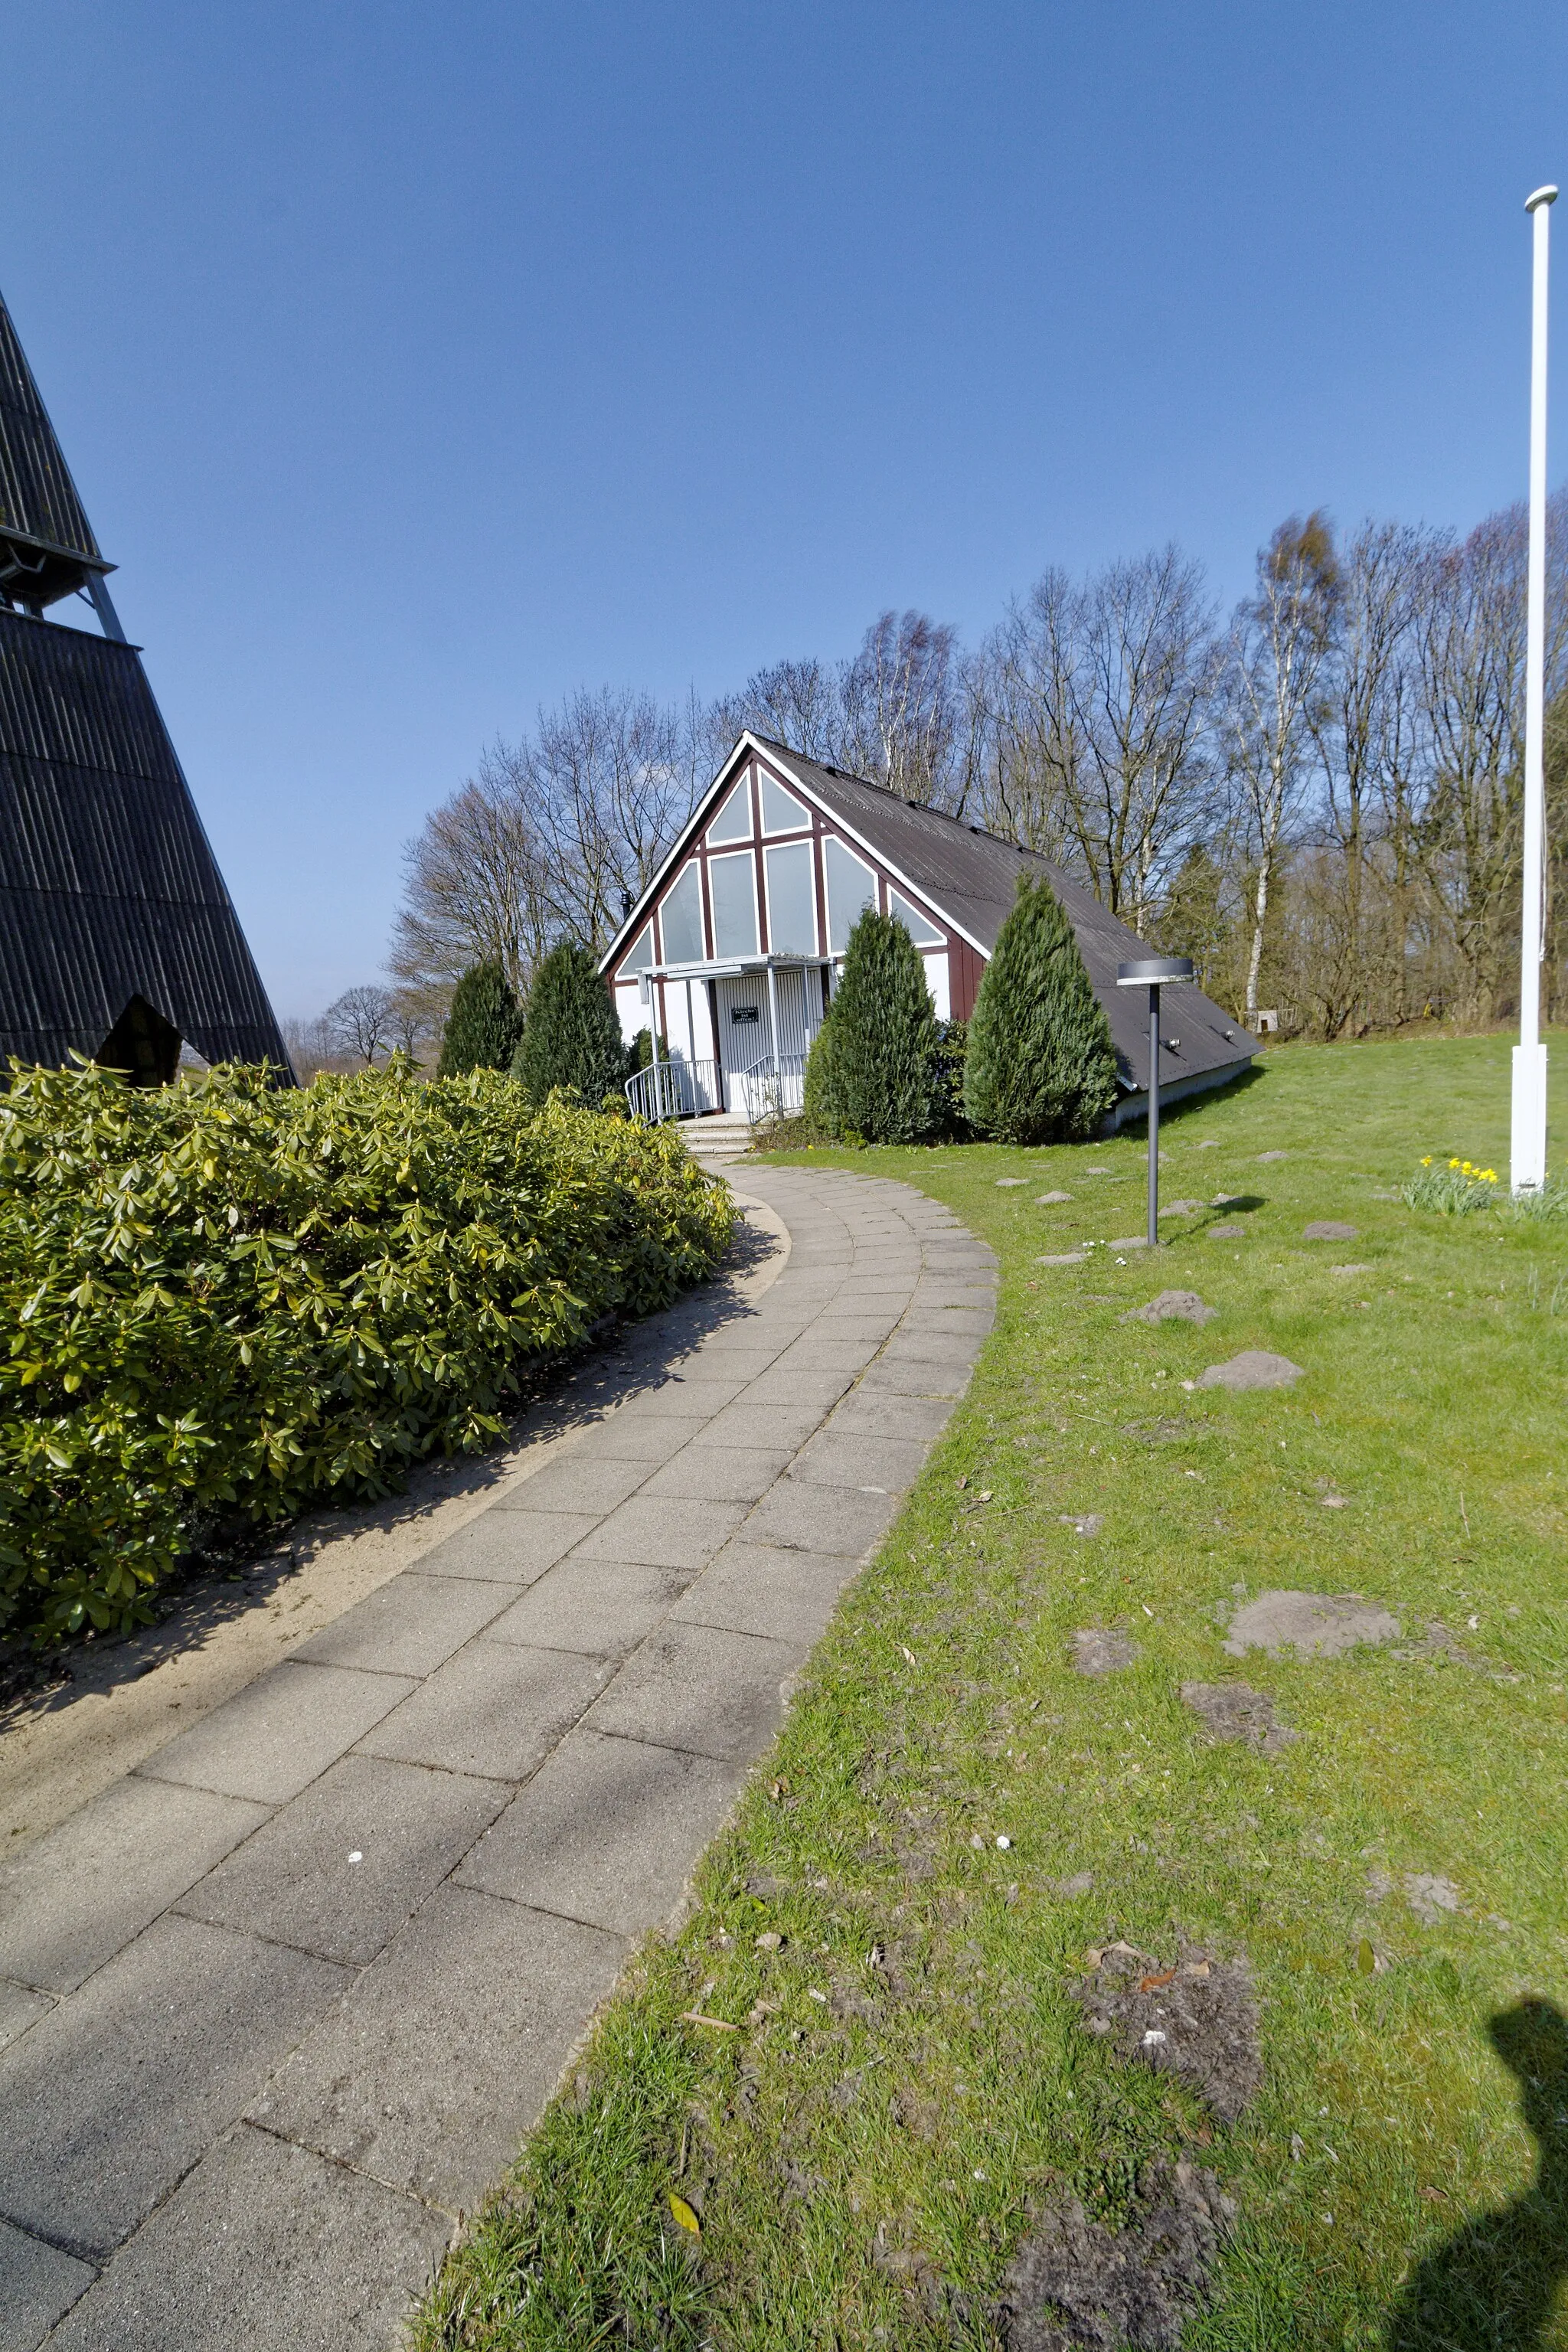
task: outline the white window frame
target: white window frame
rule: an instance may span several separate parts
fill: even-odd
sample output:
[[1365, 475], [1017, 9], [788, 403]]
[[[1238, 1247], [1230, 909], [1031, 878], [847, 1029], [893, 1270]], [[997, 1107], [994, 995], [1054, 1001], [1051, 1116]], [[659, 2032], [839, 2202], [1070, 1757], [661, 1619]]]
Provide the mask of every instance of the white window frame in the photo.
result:
[[[658, 961], [663, 964], [706, 961], [705, 943], [708, 929], [700, 859], [692, 858], [684, 865], [662, 897], [658, 907], [660, 955]], [[668, 952], [665, 933], [666, 909], [678, 890], [685, 884], [688, 876], [691, 877], [695, 885], [696, 898], [698, 954], [695, 958], [673, 957]]]
[[[767, 904], [769, 952], [816, 954], [820, 932], [816, 866], [812, 844], [808, 839], [796, 842], [774, 843], [763, 849], [763, 856]], [[805, 943], [792, 941], [780, 945], [774, 919], [773, 883], [769, 861], [780, 853], [789, 855], [803, 854], [806, 863], [807, 889], [811, 913], [811, 938]]]
[[[756, 857], [752, 849], [743, 848], [709, 858], [709, 879], [711, 913], [713, 954], [716, 961], [728, 961], [736, 956], [755, 957], [760, 951], [760, 926], [757, 896]], [[752, 920], [751, 947], [742, 949], [730, 949], [721, 944], [719, 934], [719, 911], [713, 887], [712, 867], [742, 859], [749, 867]]]
[[[758, 771], [758, 800], [763, 837], [771, 839], [784, 835], [809, 831], [812, 823], [810, 811], [780, 781], [764, 771]], [[797, 814], [784, 824], [770, 824], [767, 808], [768, 793], [770, 788], [785, 798]]]
[[[908, 895], [893, 886], [889, 887], [888, 912], [891, 917], [903, 922], [916, 946], [925, 948], [944, 948], [947, 944], [945, 934], [921, 910]], [[900, 911], [900, 906], [908, 910], [908, 916], [925, 927], [926, 936], [922, 938]]]
[[[722, 844], [726, 848], [755, 838], [755, 818], [751, 793], [751, 772], [748, 768], [739, 778], [705, 829], [705, 840], [711, 845]], [[736, 806], [738, 802], [744, 809], [744, 828], [737, 833], [719, 833], [718, 828]]]
[[836, 849], [862, 870], [868, 886], [868, 897], [858, 908], [848, 926], [850, 931], [868, 904], [874, 909], [880, 904], [879, 879], [874, 869], [837, 835], [830, 834], [824, 838], [823, 868], [828, 952], [840, 958], [846, 951], [847, 932], [845, 945], [834, 944], [835, 916], [829, 853]]

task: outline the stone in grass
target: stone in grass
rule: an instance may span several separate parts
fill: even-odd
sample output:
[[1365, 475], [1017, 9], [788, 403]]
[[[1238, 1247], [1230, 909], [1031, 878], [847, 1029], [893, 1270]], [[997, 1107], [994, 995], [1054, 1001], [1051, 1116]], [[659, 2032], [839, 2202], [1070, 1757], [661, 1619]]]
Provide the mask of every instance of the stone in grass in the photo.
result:
[[1200, 1150], [1205, 1150], [1220, 1148], [1219, 1139], [1204, 1139], [1195, 1147]]
[[1195, 1292], [1178, 1289], [1164, 1289], [1142, 1307], [1129, 1310], [1119, 1318], [1123, 1324], [1137, 1321], [1155, 1326], [1165, 1319], [1181, 1319], [1201, 1326], [1216, 1317], [1218, 1310], [1207, 1306]]
[[1210, 1241], [1220, 1241], [1237, 1240], [1246, 1237], [1247, 1229], [1243, 1225], [1236, 1223], [1225, 1223], [1210, 1227], [1205, 1237]]
[[1005, 1177], [994, 1180], [997, 1188], [1007, 1188], [1026, 1185], [1029, 1180], [1026, 1177]]
[[1209, 1366], [1194, 1385], [1200, 1390], [1222, 1387], [1236, 1391], [1275, 1389], [1290, 1386], [1305, 1370], [1286, 1358], [1265, 1350], [1245, 1349], [1223, 1364]]
[[1037, 1256], [1035, 1261], [1038, 1265], [1052, 1266], [1075, 1265], [1087, 1263], [1088, 1254], [1085, 1250]]
[[1160, 2156], [1144, 2166], [1118, 2229], [1089, 2215], [1078, 2199], [1035, 2210], [1003, 2281], [994, 2317], [1005, 2352], [1112, 2352], [1112, 2347], [1176, 2347], [1191, 2316], [1207, 2303], [1213, 2269], [1237, 2211], [1211, 2170]]
[[1260, 1153], [1258, 1157], [1260, 1164], [1281, 1161], [1289, 1156], [1286, 1150], [1276, 1149]]
[[1262, 2080], [1258, 2011], [1247, 1958], [1226, 1961], [1195, 1952], [1168, 1966], [1121, 1942], [1091, 1957], [1094, 1971], [1077, 1990], [1089, 2032], [1106, 2040], [1118, 2055], [1182, 2077], [1224, 2123], [1237, 2120], [1256, 2095]]
[[1194, 1214], [1201, 1212], [1207, 1204], [1202, 1201], [1181, 1199], [1160, 1205], [1158, 1213], [1161, 1217]]
[[1403, 1877], [1407, 1906], [1421, 1923], [1429, 1927], [1437, 1925], [1443, 1916], [1455, 1914], [1461, 1909], [1461, 1898], [1458, 1888], [1444, 1875], [1406, 1872]]
[[1121, 1631], [1097, 1627], [1076, 1631], [1071, 1637], [1074, 1654], [1073, 1663], [1079, 1674], [1097, 1677], [1132, 1666], [1140, 1654], [1138, 1645]]
[[1182, 1701], [1202, 1717], [1214, 1741], [1243, 1741], [1262, 1755], [1273, 1756], [1299, 1735], [1277, 1720], [1272, 1699], [1238, 1682], [1216, 1685], [1190, 1682], [1181, 1685]]
[[1067, 1900], [1079, 1898], [1091, 1892], [1094, 1885], [1093, 1873], [1086, 1869], [1066, 1877], [1047, 1879], [1043, 1882], [1048, 1891], [1060, 1899]]
[[1059, 1523], [1072, 1528], [1075, 1533], [1081, 1538], [1092, 1538], [1099, 1534], [1104, 1524], [1103, 1514], [1090, 1513], [1080, 1515], [1063, 1513], [1058, 1515]]
[[1037, 1205], [1055, 1205], [1065, 1204], [1070, 1202], [1073, 1196], [1065, 1190], [1054, 1190], [1037, 1198]]
[[1380, 1644], [1400, 1637], [1400, 1622], [1386, 1609], [1356, 1594], [1325, 1596], [1301, 1591], [1272, 1590], [1235, 1612], [1224, 1646], [1227, 1654], [1238, 1657], [1256, 1647], [1278, 1655], [1289, 1649], [1309, 1657], [1338, 1656], [1361, 1644]]
[[1375, 1270], [1372, 1265], [1362, 1263], [1347, 1263], [1332, 1266], [1331, 1271], [1337, 1276], [1351, 1276], [1370, 1274]]
[[1310, 1222], [1303, 1229], [1303, 1238], [1310, 1241], [1348, 1241], [1357, 1237], [1358, 1229], [1351, 1223], [1331, 1220]]
[[1141, 1249], [1149, 1246], [1146, 1235], [1137, 1235], [1113, 1239], [1107, 1244], [1107, 1247], [1114, 1251], [1121, 1251]]

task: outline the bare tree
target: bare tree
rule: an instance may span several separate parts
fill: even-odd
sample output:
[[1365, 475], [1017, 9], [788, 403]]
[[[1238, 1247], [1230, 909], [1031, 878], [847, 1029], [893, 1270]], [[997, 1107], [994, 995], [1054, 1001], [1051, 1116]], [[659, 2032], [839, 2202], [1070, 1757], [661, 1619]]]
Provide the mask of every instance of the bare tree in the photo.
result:
[[618, 929], [627, 902], [641, 896], [691, 810], [694, 779], [679, 714], [644, 694], [605, 688], [577, 693], [554, 712], [541, 712], [535, 735], [505, 752], [521, 797], [527, 802], [540, 843], [543, 893], [558, 934], [598, 950]]
[[953, 796], [953, 762], [962, 730], [963, 708], [954, 629], [912, 609], [900, 615], [889, 609], [868, 626], [858, 654], [842, 672], [843, 764], [919, 805], [945, 805]]
[[1244, 1010], [1250, 1021], [1258, 1011], [1258, 983], [1270, 900], [1286, 832], [1307, 780], [1309, 751], [1340, 590], [1340, 572], [1327, 519], [1317, 510], [1303, 521], [1294, 517], [1279, 527], [1258, 558], [1256, 593], [1237, 607], [1224, 673], [1224, 724], [1228, 769], [1238, 793], [1251, 868], [1251, 935], [1247, 967]]
[[985, 646], [980, 690], [988, 707], [984, 752], [975, 797], [984, 824], [1005, 836], [1060, 862], [1082, 865], [1070, 814], [1082, 797], [1081, 770], [1087, 756], [1075, 676], [1078, 659], [1076, 593], [1066, 572], [1053, 569], [1043, 574], [1025, 599], [1015, 601]]
[[1013, 606], [986, 649], [992, 751], [980, 793], [1014, 838], [1068, 861], [1111, 909], [1142, 929], [1185, 849], [1210, 831], [1213, 778], [1205, 738], [1216, 666], [1213, 615], [1200, 568], [1170, 547], [1104, 570], [1077, 587], [1059, 570], [1046, 573], [1025, 601]]
[[327, 1010], [321, 1020], [325, 1038], [345, 1055], [352, 1055], [370, 1066], [380, 1054], [390, 1049], [393, 1037], [394, 995], [386, 987], [373, 983], [355, 986], [343, 992]]
[[544, 850], [524, 778], [518, 778], [508, 747], [499, 744], [484, 752], [477, 772], [427, 818], [421, 834], [405, 848], [405, 898], [395, 920], [388, 968], [398, 981], [416, 990], [450, 989], [467, 968], [479, 961], [499, 961], [519, 993], [551, 940], [551, 917], [545, 880]]
[[839, 675], [833, 667], [815, 658], [783, 661], [755, 672], [738, 693], [719, 698], [707, 714], [706, 732], [711, 768], [716, 769], [740, 734], [748, 730], [784, 745], [823, 765], [837, 766], [844, 760], [845, 729]]

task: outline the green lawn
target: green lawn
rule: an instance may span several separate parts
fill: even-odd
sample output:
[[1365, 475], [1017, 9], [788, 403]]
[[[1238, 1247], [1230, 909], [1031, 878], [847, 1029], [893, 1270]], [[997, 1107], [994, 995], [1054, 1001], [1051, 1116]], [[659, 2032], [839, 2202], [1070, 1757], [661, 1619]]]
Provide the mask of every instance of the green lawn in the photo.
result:
[[[578, 2076], [437, 2284], [413, 2331], [416, 2346], [826, 2347], [1152, 2343], [1162, 2294], [1189, 2347], [1508, 2347], [1568, 2344], [1568, 2050], [1563, 1822], [1568, 1221], [1417, 1215], [1386, 1194], [1428, 1150], [1507, 1169], [1507, 1040], [1287, 1049], [1252, 1084], [1169, 1118], [1166, 1197], [1239, 1195], [1256, 1206], [1186, 1218], [1157, 1263], [1097, 1249], [1081, 1268], [1037, 1265], [1041, 1254], [1142, 1231], [1142, 1139], [1035, 1151], [984, 1147], [810, 1156], [907, 1180], [950, 1204], [1001, 1257], [1000, 1317], [970, 1391], [879, 1557], [850, 1592], [736, 1822], [703, 1865], [696, 1916], [635, 1966]], [[1226, 2008], [1242, 1959], [1257, 1990], [1261, 2087], [1229, 2123], [1185, 2076], [1141, 2063], [1141, 2026], [1184, 1990], [1247, 2046], [1247, 2011]], [[1329, 1659], [1224, 1653], [1225, 1622], [1242, 1601], [1276, 1586], [1375, 1599], [1401, 1619], [1403, 1639]], [[1275, 1753], [1209, 1739], [1182, 1683], [1247, 1684], [1297, 1736]], [[1235, 2210], [1210, 2261], [1187, 2194], [1160, 2246], [1152, 2195], [1178, 2158], [1212, 2170]], [[1029, 2237], [1075, 2325], [1000, 2321], [1004, 2276]], [[1282, 1352], [1307, 1370], [1292, 1390], [1247, 1395], [1182, 1385], [1247, 1347]], [[1150, 2295], [1143, 2334], [1089, 2311], [1108, 2252]], [[1206, 1328], [1120, 1321], [1163, 1286], [1195, 1288], [1220, 1314]], [[1097, 1678], [1075, 1671], [1070, 1636], [1097, 1627], [1131, 1636], [1135, 1663]], [[1116, 1999], [1113, 1984], [1207, 1960], [1211, 1973]], [[1304, 1242], [1315, 1218], [1354, 1223], [1354, 1244]], [[1234, 1244], [1203, 1237], [1225, 1213], [1247, 1228]]]

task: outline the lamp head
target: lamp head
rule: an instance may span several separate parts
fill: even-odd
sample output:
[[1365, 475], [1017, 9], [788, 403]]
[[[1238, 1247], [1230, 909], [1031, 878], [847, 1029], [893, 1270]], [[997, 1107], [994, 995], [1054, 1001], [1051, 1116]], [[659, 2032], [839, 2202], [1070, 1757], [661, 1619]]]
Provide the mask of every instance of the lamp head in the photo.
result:
[[1184, 957], [1166, 957], [1118, 963], [1117, 984], [1121, 987], [1143, 987], [1192, 980], [1196, 969], [1192, 960]]
[[1556, 200], [1559, 191], [1555, 185], [1547, 184], [1534, 191], [1525, 201], [1525, 210], [1530, 213], [1535, 212], [1538, 207], [1548, 206]]

